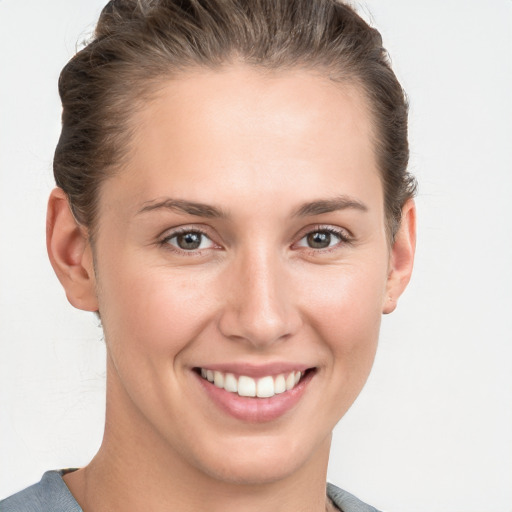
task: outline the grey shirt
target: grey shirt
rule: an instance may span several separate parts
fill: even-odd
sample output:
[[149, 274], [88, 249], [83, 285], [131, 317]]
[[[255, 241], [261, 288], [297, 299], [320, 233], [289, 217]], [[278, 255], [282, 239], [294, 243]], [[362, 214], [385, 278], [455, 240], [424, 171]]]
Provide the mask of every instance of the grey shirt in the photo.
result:
[[[49, 471], [44, 474], [40, 482], [29, 487], [11, 496], [0, 502], [0, 512], [83, 512], [61, 477], [68, 471], [62, 470], [60, 471]], [[327, 487], [327, 494], [334, 504], [343, 512], [378, 512], [376, 509], [360, 501], [352, 495], [328, 482]]]

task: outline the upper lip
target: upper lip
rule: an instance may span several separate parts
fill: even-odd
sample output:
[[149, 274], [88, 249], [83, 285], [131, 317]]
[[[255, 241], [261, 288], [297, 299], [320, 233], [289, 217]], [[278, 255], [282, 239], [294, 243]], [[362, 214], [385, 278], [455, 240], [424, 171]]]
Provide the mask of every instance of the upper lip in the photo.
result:
[[300, 371], [303, 373], [308, 369], [314, 368], [314, 366], [302, 363], [282, 362], [275, 362], [264, 364], [256, 364], [244, 362], [238, 362], [234, 363], [222, 363], [208, 364], [197, 366], [197, 368], [202, 368], [206, 370], [219, 371], [223, 373], [231, 373], [238, 376], [242, 375], [254, 378], [257, 378], [266, 376], [284, 374], [296, 371]]

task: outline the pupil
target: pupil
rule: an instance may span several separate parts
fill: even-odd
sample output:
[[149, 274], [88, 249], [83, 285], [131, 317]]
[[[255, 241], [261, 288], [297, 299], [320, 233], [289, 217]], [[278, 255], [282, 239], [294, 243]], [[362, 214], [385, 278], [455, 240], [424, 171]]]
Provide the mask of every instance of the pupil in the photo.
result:
[[178, 236], [177, 239], [178, 246], [182, 249], [191, 250], [199, 248], [201, 241], [202, 236], [201, 233], [195, 233], [191, 232], [193, 233], [188, 233]]
[[331, 240], [331, 234], [327, 232], [313, 232], [315, 233], [310, 233], [307, 237], [308, 244], [310, 247], [319, 249], [329, 247]]

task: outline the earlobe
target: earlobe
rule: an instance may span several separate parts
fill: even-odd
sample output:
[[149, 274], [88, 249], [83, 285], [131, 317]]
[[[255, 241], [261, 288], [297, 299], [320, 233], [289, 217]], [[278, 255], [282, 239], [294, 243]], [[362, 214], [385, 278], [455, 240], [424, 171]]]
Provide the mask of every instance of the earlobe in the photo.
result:
[[416, 212], [414, 200], [410, 199], [405, 204], [402, 210], [402, 218], [400, 227], [397, 233], [392, 247], [390, 253], [390, 258], [388, 279], [386, 289], [386, 295], [383, 306], [383, 313], [388, 314], [392, 312], [396, 309], [398, 299], [405, 289], [410, 280], [412, 272], [414, 259], [416, 240]]
[[48, 202], [46, 236], [48, 255], [53, 268], [66, 293], [69, 302], [76, 308], [88, 311], [97, 311], [98, 309], [92, 251], [85, 228], [77, 223], [71, 211], [67, 197], [62, 189], [57, 188], [52, 191]]

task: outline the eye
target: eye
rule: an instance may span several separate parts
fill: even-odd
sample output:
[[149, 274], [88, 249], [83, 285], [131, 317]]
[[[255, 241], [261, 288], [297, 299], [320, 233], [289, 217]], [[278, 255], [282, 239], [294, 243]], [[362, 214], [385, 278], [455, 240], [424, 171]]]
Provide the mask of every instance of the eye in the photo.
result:
[[163, 242], [183, 251], [193, 251], [212, 248], [216, 245], [203, 233], [199, 231], [192, 231], [185, 231], [166, 237]]
[[297, 245], [300, 247], [306, 247], [318, 250], [327, 249], [335, 246], [343, 242], [348, 242], [349, 240], [347, 236], [341, 231], [323, 228], [312, 231], [308, 233], [302, 238], [299, 241]]

